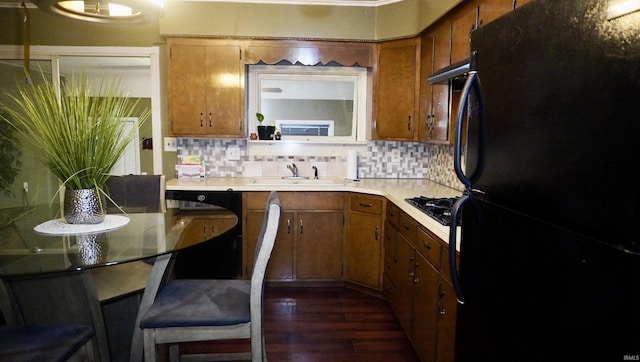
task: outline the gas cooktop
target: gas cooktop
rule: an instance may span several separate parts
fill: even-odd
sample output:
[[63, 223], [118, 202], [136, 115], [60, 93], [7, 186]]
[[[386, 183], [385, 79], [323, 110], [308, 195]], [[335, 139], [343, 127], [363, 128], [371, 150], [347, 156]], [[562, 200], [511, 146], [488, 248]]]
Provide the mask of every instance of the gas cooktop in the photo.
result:
[[449, 226], [451, 222], [451, 210], [458, 197], [444, 198], [430, 198], [423, 196], [410, 198], [405, 199], [405, 200], [431, 217], [443, 225]]

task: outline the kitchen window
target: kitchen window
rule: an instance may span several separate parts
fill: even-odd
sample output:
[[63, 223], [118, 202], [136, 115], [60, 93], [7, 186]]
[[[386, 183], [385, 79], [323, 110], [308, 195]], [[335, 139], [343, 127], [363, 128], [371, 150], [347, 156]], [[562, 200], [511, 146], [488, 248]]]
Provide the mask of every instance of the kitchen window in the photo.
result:
[[282, 141], [305, 143], [353, 143], [366, 142], [366, 127], [368, 96], [367, 88], [368, 84], [367, 69], [359, 67], [274, 65], [249, 65], [248, 80], [248, 110], [247, 114], [250, 133], [255, 132], [259, 124], [256, 118], [256, 112], [264, 115], [263, 125], [275, 126], [277, 131], [282, 134]]

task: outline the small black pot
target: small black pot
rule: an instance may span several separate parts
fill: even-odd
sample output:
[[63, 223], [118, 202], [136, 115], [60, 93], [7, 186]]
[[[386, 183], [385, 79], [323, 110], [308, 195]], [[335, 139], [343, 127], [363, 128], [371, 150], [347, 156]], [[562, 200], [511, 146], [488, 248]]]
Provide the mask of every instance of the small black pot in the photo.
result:
[[261, 125], [257, 126], [258, 130], [258, 138], [261, 140], [272, 140], [274, 136], [275, 130], [275, 126], [259, 126]]

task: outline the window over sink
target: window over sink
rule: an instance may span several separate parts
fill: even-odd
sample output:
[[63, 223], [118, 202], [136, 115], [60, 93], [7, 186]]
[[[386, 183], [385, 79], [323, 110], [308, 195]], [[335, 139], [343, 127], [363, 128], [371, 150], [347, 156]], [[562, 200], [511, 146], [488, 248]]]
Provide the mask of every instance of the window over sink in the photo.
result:
[[[257, 125], [274, 126], [282, 136], [282, 141], [304, 143], [353, 143], [366, 142], [367, 118], [369, 94], [367, 68], [357, 67], [278, 65], [250, 65], [248, 73], [248, 127], [250, 133], [257, 132]], [[259, 113], [264, 116], [264, 120], [260, 125], [255, 114]]]

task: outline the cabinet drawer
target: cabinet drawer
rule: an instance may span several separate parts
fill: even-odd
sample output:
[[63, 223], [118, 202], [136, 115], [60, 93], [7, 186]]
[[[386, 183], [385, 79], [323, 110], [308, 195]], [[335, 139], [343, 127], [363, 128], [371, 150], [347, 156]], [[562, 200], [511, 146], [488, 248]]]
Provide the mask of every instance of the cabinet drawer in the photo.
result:
[[386, 220], [390, 222], [393, 225], [397, 227], [399, 226], [399, 219], [400, 211], [398, 207], [394, 204], [390, 202], [388, 204], [387, 202], [386, 215]]
[[[340, 192], [290, 192], [279, 192], [279, 196], [283, 210], [343, 210], [344, 206], [344, 195]], [[264, 210], [269, 192], [243, 192], [244, 208], [247, 210]]]
[[401, 234], [408, 240], [414, 244], [416, 238], [416, 234], [417, 222], [411, 217], [403, 212], [400, 212], [399, 217], [399, 222], [398, 229]]
[[441, 243], [429, 231], [419, 227], [417, 231], [417, 235], [416, 248], [436, 269], [440, 269]]
[[372, 214], [381, 215], [383, 206], [383, 199], [378, 197], [362, 195], [356, 195], [352, 194], [350, 198], [350, 210], [352, 211], [368, 213]]

